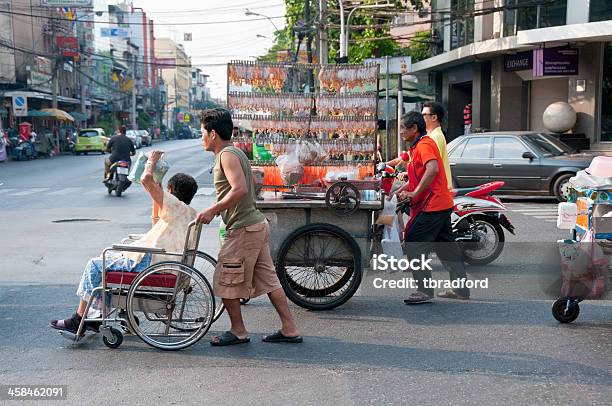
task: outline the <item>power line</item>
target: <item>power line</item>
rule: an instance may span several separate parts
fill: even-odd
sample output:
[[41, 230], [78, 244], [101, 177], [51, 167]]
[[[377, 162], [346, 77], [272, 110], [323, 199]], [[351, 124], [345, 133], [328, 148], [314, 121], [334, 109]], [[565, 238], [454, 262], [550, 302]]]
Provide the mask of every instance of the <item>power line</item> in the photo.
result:
[[[286, 18], [286, 16], [274, 16], [268, 17], [234, 20], [212, 21], [179, 23], [153, 23], [156, 25], [180, 26], [203, 25], [207, 25], [226, 24], [266, 20], [271, 19], [275, 19]], [[76, 19], [72, 19], [26, 13], [21, 13], [3, 10], [0, 10], [0, 14], [4, 14], [36, 18], [40, 18], [58, 21], [67, 21], [72, 23], [77, 22], [88, 22], [96, 24], [106, 24], [113, 25], [122, 23], [114, 21], [97, 21]], [[149, 23], [135, 22], [130, 21], [123, 24], [127, 25], [149, 25]]]

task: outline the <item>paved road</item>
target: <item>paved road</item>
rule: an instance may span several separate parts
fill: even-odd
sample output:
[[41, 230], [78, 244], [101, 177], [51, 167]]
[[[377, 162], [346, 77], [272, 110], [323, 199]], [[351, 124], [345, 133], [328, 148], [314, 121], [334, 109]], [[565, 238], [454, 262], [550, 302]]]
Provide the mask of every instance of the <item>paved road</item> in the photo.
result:
[[[411, 307], [403, 305], [404, 291], [375, 292], [369, 284], [374, 274], [367, 275], [360, 293], [338, 309], [327, 312], [311, 312], [292, 306], [306, 342], [298, 346], [263, 344], [258, 339], [278, 326], [272, 308], [265, 299], [256, 299], [243, 308], [253, 340], [246, 346], [221, 349], [209, 347], [205, 340], [185, 351], [170, 353], [154, 350], [130, 336], [118, 350], [108, 350], [96, 336], [77, 348], [45, 326], [50, 318], [70, 316], [76, 303], [74, 292], [85, 261], [129, 233], [146, 231], [149, 223], [150, 200], [136, 184], [122, 198], [107, 195], [101, 182], [102, 156], [62, 156], [47, 160], [0, 164], [0, 382], [5, 383], [68, 384], [69, 404], [98, 403], [169, 404], [208, 403], [233, 404], [432, 404], [441, 405], [610, 404], [612, 385], [612, 302], [584, 302], [580, 318], [573, 325], [561, 326], [552, 319], [549, 300], [527, 297], [517, 299], [510, 286], [535, 287], [531, 267], [541, 259], [544, 244], [566, 236], [553, 223], [554, 202], [537, 200], [510, 200], [509, 216], [517, 228], [517, 236], [509, 236], [505, 255], [485, 270], [470, 268], [471, 277], [494, 273], [495, 290], [475, 295], [470, 302], [437, 301], [433, 304]], [[201, 191], [192, 204], [199, 210], [213, 202], [211, 176], [212, 154], [202, 152], [196, 140], [161, 142], [172, 166], [171, 173], [182, 171], [196, 175]], [[205, 228], [201, 244], [206, 251], [217, 253], [217, 223]], [[214, 325], [209, 335], [227, 329], [226, 315]], [[100, 220], [59, 222], [74, 219]]]

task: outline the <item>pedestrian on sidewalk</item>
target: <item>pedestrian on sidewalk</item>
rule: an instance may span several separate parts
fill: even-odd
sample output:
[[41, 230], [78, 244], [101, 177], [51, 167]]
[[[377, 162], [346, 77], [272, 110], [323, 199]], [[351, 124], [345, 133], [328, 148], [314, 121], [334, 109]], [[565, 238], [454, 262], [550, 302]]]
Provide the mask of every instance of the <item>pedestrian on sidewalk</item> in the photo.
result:
[[444, 108], [440, 103], [434, 102], [428, 102], [423, 105], [422, 113], [426, 126], [427, 135], [434, 140], [438, 148], [443, 164], [443, 166], [449, 190], [453, 188], [451, 171], [447, 151], [447, 144], [446, 139], [441, 127], [442, 121], [444, 118], [445, 112]]
[[250, 163], [244, 152], [233, 146], [231, 140], [233, 129], [233, 124], [229, 110], [219, 108], [204, 111], [201, 115], [202, 142], [204, 149], [215, 153], [214, 180], [217, 197], [217, 202], [199, 214], [197, 219], [198, 223], [209, 224], [216, 216], [221, 215], [227, 231], [218, 256], [218, 261], [213, 280], [214, 294], [221, 297], [229, 315], [231, 324], [230, 330], [210, 340], [213, 346], [222, 346], [247, 343], [250, 339], [241, 314], [240, 299], [251, 298], [267, 294], [280, 318], [282, 326], [279, 331], [263, 337], [263, 342], [283, 342], [298, 343], [302, 341], [288, 306], [286, 296], [278, 279], [269, 248], [269, 226], [265, 216], [255, 207], [255, 192]]
[[471, 133], [472, 127], [472, 102], [473, 101], [469, 100], [467, 105], [465, 106], [463, 111], [464, 127], [464, 135], [467, 135]]
[[[451, 223], [451, 216], [454, 203], [448, 187], [441, 156], [435, 141], [427, 136], [425, 120], [420, 112], [410, 112], [401, 117], [401, 134], [403, 139], [410, 144], [409, 154], [410, 158], [407, 167], [409, 182], [396, 192], [400, 201], [410, 200], [410, 220], [405, 228], [404, 251], [410, 261], [427, 256], [433, 247], [445, 267], [449, 269], [451, 280], [460, 280], [466, 278], [466, 274], [462, 251], [456, 242]], [[419, 269], [413, 269], [413, 274], [417, 284], [417, 292], [413, 293], [404, 302], [408, 304], [424, 303], [433, 299], [434, 289], [428, 285], [431, 278], [431, 269], [422, 265]], [[469, 289], [450, 289], [438, 293], [438, 297], [458, 299], [469, 299]]]

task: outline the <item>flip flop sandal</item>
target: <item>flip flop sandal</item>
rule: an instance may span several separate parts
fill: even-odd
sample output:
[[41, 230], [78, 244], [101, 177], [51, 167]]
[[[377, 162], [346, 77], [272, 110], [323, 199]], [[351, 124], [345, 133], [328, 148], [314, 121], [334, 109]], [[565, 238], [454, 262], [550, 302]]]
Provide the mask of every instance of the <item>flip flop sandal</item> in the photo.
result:
[[276, 343], [302, 343], [303, 341], [302, 337], [300, 336], [290, 337], [284, 336], [280, 330], [274, 333], [263, 337], [262, 340], [263, 342]]
[[216, 341], [210, 341], [211, 346], [225, 346], [241, 344], [250, 342], [250, 338], [241, 339], [229, 331], [225, 331], [221, 336], [213, 337], [217, 339]]
[[421, 293], [417, 293], [410, 295], [409, 298], [404, 300], [404, 303], [408, 305], [430, 303], [433, 298], [434, 297]]

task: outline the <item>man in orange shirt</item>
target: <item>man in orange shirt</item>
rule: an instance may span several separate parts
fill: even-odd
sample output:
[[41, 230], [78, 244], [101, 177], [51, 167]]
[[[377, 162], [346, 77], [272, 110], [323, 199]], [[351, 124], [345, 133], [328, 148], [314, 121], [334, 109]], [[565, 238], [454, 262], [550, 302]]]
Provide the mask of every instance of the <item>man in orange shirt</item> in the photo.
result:
[[[400, 201], [410, 199], [410, 220], [405, 229], [404, 250], [409, 260], [421, 258], [429, 252], [433, 243], [437, 243], [434, 247], [440, 259], [449, 270], [451, 280], [465, 279], [466, 275], [462, 251], [456, 242], [451, 223], [451, 215], [454, 202], [449, 190], [441, 156], [436, 143], [426, 133], [426, 126], [423, 116], [417, 112], [410, 112], [401, 117], [402, 138], [410, 144], [409, 154], [410, 158], [407, 167], [409, 182], [396, 192]], [[434, 291], [431, 285], [431, 268], [422, 265], [420, 270], [413, 269], [413, 274], [418, 286], [417, 291], [405, 300], [406, 304], [422, 303], [432, 300]], [[445, 290], [438, 293], [439, 297], [458, 299], [468, 299], [470, 294], [467, 288]]]

